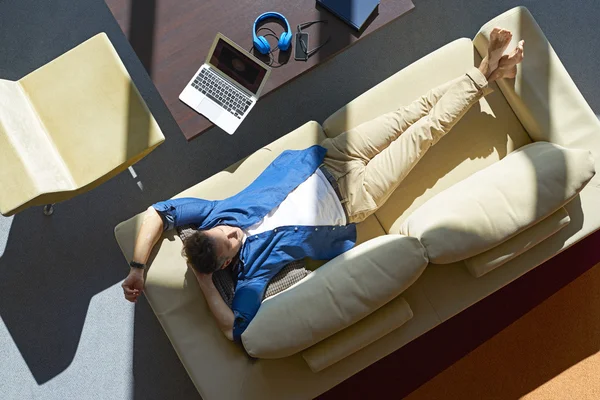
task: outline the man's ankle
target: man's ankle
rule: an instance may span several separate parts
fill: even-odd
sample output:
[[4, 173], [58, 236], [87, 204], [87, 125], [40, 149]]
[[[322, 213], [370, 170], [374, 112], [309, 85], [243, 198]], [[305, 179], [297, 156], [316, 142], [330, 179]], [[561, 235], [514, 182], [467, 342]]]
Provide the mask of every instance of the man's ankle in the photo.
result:
[[483, 59], [478, 68], [481, 73], [486, 77], [486, 80], [490, 76], [492, 71], [489, 71], [489, 63], [487, 57]]

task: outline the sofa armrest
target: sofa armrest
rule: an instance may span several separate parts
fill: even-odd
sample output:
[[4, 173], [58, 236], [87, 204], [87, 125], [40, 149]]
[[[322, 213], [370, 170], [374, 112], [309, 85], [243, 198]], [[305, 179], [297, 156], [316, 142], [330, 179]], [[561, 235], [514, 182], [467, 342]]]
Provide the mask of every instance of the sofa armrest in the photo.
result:
[[[569, 148], [590, 150], [595, 160], [596, 171], [600, 171], [600, 122], [580, 92], [532, 15], [525, 7], [516, 7], [500, 15], [484, 25], [474, 39], [474, 45], [480, 54], [487, 52], [490, 32], [494, 27], [499, 26], [514, 32], [511, 48], [521, 39], [525, 40], [525, 57], [519, 67], [516, 79], [504, 79], [497, 82], [498, 86], [533, 141], [548, 141]], [[600, 175], [592, 179], [596, 187], [600, 182]]]
[[256, 316], [242, 335], [242, 342], [249, 355], [259, 358], [280, 358], [292, 355], [313, 345], [360, 320], [393, 299], [415, 282], [429, 262], [424, 249], [418, 239], [399, 235], [386, 235], [368, 241], [335, 258], [295, 285], [275, 296], [264, 301]]

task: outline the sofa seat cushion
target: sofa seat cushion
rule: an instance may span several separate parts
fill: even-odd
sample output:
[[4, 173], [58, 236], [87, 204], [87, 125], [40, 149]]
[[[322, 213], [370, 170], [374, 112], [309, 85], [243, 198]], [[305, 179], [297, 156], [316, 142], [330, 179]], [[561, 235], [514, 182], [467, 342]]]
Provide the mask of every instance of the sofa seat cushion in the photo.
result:
[[570, 221], [569, 215], [565, 208], [561, 207], [551, 215], [527, 229], [514, 236], [508, 240], [493, 248], [468, 259], [464, 261], [470, 273], [475, 277], [480, 277], [497, 268], [525, 252], [567, 226]]
[[403, 234], [420, 238], [432, 263], [445, 264], [466, 259], [493, 248], [553, 213], [577, 195], [595, 174], [594, 160], [589, 150], [569, 149], [547, 142], [537, 142], [521, 148], [500, 161], [476, 173], [434, 197], [414, 212], [399, 228]]
[[259, 358], [280, 358], [290, 356], [307, 348], [355, 323], [396, 297], [416, 281], [428, 264], [428, 260], [423, 247], [417, 239], [398, 235], [385, 235], [368, 241], [335, 258], [289, 289], [263, 302], [257, 314], [242, 335], [242, 342], [249, 355]]
[[[492, 84], [494, 92], [479, 101], [446, 136], [430, 149], [402, 182], [382, 207], [374, 214], [388, 233], [399, 233], [400, 224], [415, 210], [432, 197], [480, 170], [498, 161], [514, 150], [532, 142], [530, 138], [496, 85]], [[410, 103], [432, 89], [463, 74], [471, 67], [478, 64], [481, 60], [470, 39], [459, 39], [444, 46], [398, 72], [352, 101], [325, 121], [323, 125], [327, 137], [333, 137], [366, 121]]]

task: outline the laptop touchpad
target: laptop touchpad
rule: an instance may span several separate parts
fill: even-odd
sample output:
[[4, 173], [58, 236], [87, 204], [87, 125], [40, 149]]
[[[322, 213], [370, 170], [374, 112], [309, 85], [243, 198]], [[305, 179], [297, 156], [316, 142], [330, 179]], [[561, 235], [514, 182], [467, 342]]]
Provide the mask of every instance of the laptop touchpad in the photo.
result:
[[221, 107], [208, 98], [204, 98], [200, 103], [197, 109], [198, 112], [204, 115], [208, 118], [212, 120], [216, 120], [220, 116], [222, 112], [225, 112]]

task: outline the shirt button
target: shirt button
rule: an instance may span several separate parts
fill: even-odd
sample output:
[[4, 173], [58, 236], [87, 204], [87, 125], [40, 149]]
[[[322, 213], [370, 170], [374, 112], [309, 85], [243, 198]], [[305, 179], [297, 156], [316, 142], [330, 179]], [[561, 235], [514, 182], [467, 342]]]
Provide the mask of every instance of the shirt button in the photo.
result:
[[277, 228], [275, 228], [274, 230], [275, 234], [277, 232]]
[[298, 227], [296, 227], [295, 226], [294, 231], [298, 231]]
[[315, 231], [318, 231], [318, 228], [315, 228]]

